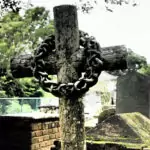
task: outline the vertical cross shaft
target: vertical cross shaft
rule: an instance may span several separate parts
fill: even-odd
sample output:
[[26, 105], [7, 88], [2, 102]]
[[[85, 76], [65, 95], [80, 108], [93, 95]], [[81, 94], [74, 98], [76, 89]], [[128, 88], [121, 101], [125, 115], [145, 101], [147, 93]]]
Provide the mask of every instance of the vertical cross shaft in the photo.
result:
[[[58, 62], [57, 64], [59, 69], [57, 74], [59, 83], [64, 83], [73, 82], [77, 80], [79, 76], [80, 72], [78, 72], [78, 69], [73, 66], [72, 58], [72, 54], [78, 49], [79, 45], [79, 33], [78, 28], [77, 11], [75, 6], [69, 5], [64, 5], [60, 6], [54, 8], [55, 31], [55, 38], [57, 53]], [[59, 102], [60, 111], [60, 115], [61, 137], [61, 149], [64, 150], [84, 150], [85, 148], [85, 140], [84, 119], [84, 108], [82, 100], [82, 98], [73, 97], [69, 98], [63, 97], [64, 98], [60, 98], [60, 104]]]

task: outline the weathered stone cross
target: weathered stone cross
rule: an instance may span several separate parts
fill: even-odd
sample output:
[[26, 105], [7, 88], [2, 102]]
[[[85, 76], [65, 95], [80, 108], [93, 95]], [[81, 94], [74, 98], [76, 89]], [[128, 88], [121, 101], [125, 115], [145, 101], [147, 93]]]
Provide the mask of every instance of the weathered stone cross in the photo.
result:
[[[75, 6], [69, 5], [61, 5], [63, 6], [58, 6], [54, 8], [55, 32], [55, 41], [57, 50], [55, 54], [53, 53], [46, 57], [44, 60], [46, 64], [46, 71], [50, 74], [57, 74], [58, 82], [63, 83], [73, 82], [73, 81], [78, 79], [81, 73], [84, 72], [85, 68], [84, 64], [80, 62], [85, 58], [84, 54], [84, 50], [78, 50], [79, 44], [79, 36], [77, 16], [77, 11]], [[65, 97], [60, 98], [60, 102], [59, 106], [60, 110], [60, 115], [61, 137], [61, 150], [85, 150], [85, 141], [84, 118], [84, 108], [82, 98], [74, 97], [71, 98]], [[126, 69], [126, 58], [127, 54], [126, 49], [122, 46], [116, 46], [114, 47], [102, 48], [103, 66], [103, 70], [109, 70]], [[13, 76], [17, 78], [24, 77], [29, 77], [33, 76], [32, 65], [34, 56], [24, 55], [13, 58], [11, 62], [11, 68]], [[73, 61], [70, 57], [74, 54], [77, 54], [77, 59]]]

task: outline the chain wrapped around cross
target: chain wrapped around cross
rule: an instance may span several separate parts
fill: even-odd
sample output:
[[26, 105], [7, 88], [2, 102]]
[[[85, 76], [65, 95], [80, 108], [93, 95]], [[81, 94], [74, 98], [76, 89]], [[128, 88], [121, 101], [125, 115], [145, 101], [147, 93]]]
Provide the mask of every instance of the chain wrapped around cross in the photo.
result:
[[[36, 78], [44, 90], [51, 93], [55, 96], [57, 97], [61, 97], [65, 96], [68, 97], [77, 96], [75, 95], [81, 96], [86, 92], [88, 91], [90, 87], [94, 86], [97, 82], [99, 76], [103, 70], [109, 70], [126, 69], [127, 65], [126, 64], [126, 58], [127, 54], [126, 49], [124, 46], [119, 46], [113, 47], [101, 48], [100, 45], [93, 36], [89, 36], [88, 33], [82, 32], [84, 31], [79, 31], [79, 45], [77, 49], [71, 55], [69, 54], [68, 56], [71, 57], [72, 62], [70, 62], [71, 65], [75, 65], [73, 67], [80, 73], [79, 78], [75, 80], [72, 81], [74, 82], [63, 83], [59, 82], [57, 83], [51, 80], [49, 76], [49, 68], [52, 68], [56, 71], [50, 71], [55, 73], [56, 75], [60, 69], [62, 64], [59, 64], [60, 60], [62, 57], [66, 57], [67, 59], [67, 55], [68, 51], [64, 52], [57, 51], [56, 44], [56, 37], [55, 35], [51, 35], [46, 38], [39, 46], [35, 51], [33, 59], [33, 61], [31, 57], [32, 62], [28, 62], [26, 63], [27, 60], [22, 59], [27, 67], [23, 67], [25, 71], [27, 68], [31, 68], [26, 71], [27, 72], [31, 75], [32, 73]], [[20, 75], [23, 70], [23, 68], [21, 71], [22, 65], [21, 67], [21, 62], [16, 65], [16, 62], [12, 60], [11, 63], [11, 68], [13, 76], [17, 76], [18, 71]], [[55, 60], [55, 62], [50, 64], [48, 61], [50, 61], [50, 59]], [[57, 55], [60, 55], [60, 53], [64, 53], [61, 58]], [[30, 60], [29, 58], [28, 61]], [[18, 69], [17, 67], [18, 64]]]
[[82, 73], [82, 75], [76, 82], [72, 83], [66, 83], [68, 84], [62, 83], [56, 83], [51, 80], [52, 79], [48, 77], [48, 73], [45, 71], [45, 67], [44, 56], [50, 55], [48, 54], [57, 52], [55, 49], [55, 36], [53, 35], [50, 36], [43, 41], [35, 52], [35, 61], [34, 59], [35, 65], [34, 72], [34, 76], [38, 79], [41, 86], [45, 91], [50, 92], [54, 95], [58, 97], [67, 96], [78, 95], [78, 96], [83, 94], [84, 93], [89, 90], [89, 88], [93, 86], [97, 83], [98, 79], [99, 76], [102, 70], [103, 63], [103, 59], [101, 55], [101, 49], [99, 44], [95, 39], [94, 37], [91, 37], [86, 33], [82, 31], [79, 31], [80, 40], [79, 41], [80, 45], [79, 52], [82, 47], [84, 49], [85, 57], [86, 55], [85, 63], [86, 69], [84, 73]]

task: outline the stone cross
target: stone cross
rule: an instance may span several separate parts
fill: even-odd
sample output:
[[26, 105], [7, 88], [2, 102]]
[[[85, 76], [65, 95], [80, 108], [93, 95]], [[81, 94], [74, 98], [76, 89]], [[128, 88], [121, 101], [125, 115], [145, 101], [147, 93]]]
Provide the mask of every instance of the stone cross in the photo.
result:
[[[85, 66], [81, 63], [82, 59], [85, 59], [84, 50], [78, 49], [79, 45], [79, 32], [78, 27], [77, 10], [75, 6], [69, 5], [63, 5], [55, 7], [54, 8], [55, 35], [56, 53], [50, 55], [45, 58], [46, 67], [46, 71], [50, 74], [57, 74], [58, 82], [63, 83], [73, 82], [79, 78], [81, 71], [85, 71]], [[61, 150], [85, 150], [86, 148], [85, 134], [84, 123], [84, 108], [83, 103], [81, 97], [73, 97], [69, 98], [67, 97], [63, 97], [59, 99], [60, 116], [61, 138]], [[116, 47], [104, 48], [102, 52], [103, 62], [103, 70], [124, 69], [126, 68], [126, 54], [127, 56], [126, 49], [122, 46]], [[24, 56], [24, 59], [20, 59], [14, 58], [11, 62], [11, 67], [12, 73], [14, 77], [18, 77], [33, 76], [31, 67], [33, 62], [32, 60], [32, 56], [29, 56], [27, 61], [27, 56]], [[71, 57], [73, 54], [80, 55], [76, 60]], [[23, 55], [18, 57], [23, 58]], [[19, 60], [23, 63], [18, 62]], [[26, 72], [28, 69], [28, 73]], [[25, 73], [23, 76], [23, 72]]]

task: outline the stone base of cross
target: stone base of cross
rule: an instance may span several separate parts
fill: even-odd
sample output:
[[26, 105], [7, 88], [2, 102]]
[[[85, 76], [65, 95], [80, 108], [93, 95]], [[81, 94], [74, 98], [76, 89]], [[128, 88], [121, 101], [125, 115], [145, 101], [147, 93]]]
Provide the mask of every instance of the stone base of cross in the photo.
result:
[[[51, 49], [48, 43], [43, 43], [36, 54], [34, 61], [30, 60], [27, 61], [31, 63], [35, 63], [36, 68], [34, 74], [40, 82], [42, 87], [47, 91], [54, 93], [60, 97], [59, 103], [61, 135], [61, 150], [86, 150], [85, 143], [84, 114], [84, 108], [82, 100], [82, 93], [84, 93], [92, 86], [98, 81], [98, 77], [102, 70], [126, 69], [126, 58], [127, 54], [125, 49], [122, 51], [117, 51], [115, 56], [114, 52], [112, 47], [112, 52], [109, 48], [105, 50], [101, 48], [98, 43], [93, 39], [88, 37], [85, 33], [79, 32], [78, 28], [77, 11], [76, 7], [71, 5], [62, 5], [54, 8], [55, 35], [55, 37], [51, 37], [51, 40], [47, 42], [55, 42], [55, 49]], [[16, 66], [13, 59], [12, 61], [12, 72], [14, 76], [18, 77], [18, 71], [20, 75], [21, 73], [19, 69], [17, 72], [17, 64]], [[58, 83], [52, 83], [48, 78], [48, 74], [57, 74]], [[27, 68], [32, 72], [27, 75], [32, 76], [33, 74], [31, 68]], [[78, 48], [80, 44], [83, 48]]]

